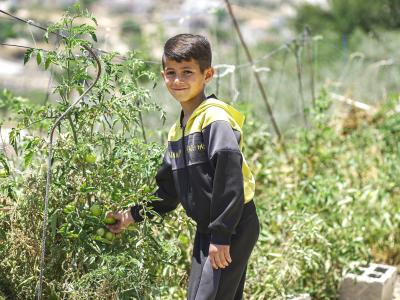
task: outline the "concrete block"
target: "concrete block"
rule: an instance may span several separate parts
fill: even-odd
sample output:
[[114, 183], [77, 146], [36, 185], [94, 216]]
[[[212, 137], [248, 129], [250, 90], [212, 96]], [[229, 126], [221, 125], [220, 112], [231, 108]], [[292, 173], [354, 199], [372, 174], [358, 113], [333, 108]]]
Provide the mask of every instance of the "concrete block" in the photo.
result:
[[310, 295], [308, 294], [303, 294], [296, 296], [292, 298], [289, 299], [291, 300], [312, 300]]
[[[292, 295], [288, 295], [283, 299], [288, 300], [312, 300], [311, 296], [308, 294], [301, 294], [299, 295], [294, 296]], [[275, 298], [277, 299], [273, 299], [276, 300], [281, 300], [284, 298]]]
[[397, 270], [395, 267], [381, 264], [371, 264], [364, 267], [360, 267], [358, 274], [349, 273], [345, 275], [340, 285], [339, 298], [341, 300], [392, 300], [394, 288], [397, 276]]

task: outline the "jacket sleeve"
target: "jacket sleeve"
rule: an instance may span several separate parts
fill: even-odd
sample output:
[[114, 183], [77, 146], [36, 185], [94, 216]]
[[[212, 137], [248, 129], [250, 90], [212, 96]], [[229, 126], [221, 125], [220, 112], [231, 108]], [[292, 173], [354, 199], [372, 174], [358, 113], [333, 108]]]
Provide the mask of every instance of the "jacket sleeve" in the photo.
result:
[[219, 120], [213, 122], [203, 130], [203, 135], [214, 174], [212, 196], [210, 211], [210, 221], [209, 228], [211, 232], [211, 242], [215, 244], [226, 245], [230, 245], [231, 236], [235, 233], [235, 229], [240, 220], [244, 204], [244, 186], [242, 168], [242, 162], [243, 160], [239, 145], [241, 136], [239, 131], [233, 129], [228, 121]]
[[[163, 161], [161, 166], [157, 172], [156, 177], [156, 181], [158, 188], [153, 195], [162, 200], [153, 200], [145, 205], [153, 208], [152, 210], [162, 215], [175, 209], [179, 203], [177, 194], [174, 183], [171, 166], [168, 155], [168, 149], [164, 155]], [[131, 207], [131, 213], [133, 218], [135, 222], [139, 222], [143, 220], [143, 216], [141, 214], [142, 209], [143, 211], [143, 206], [139, 204]], [[147, 215], [151, 219], [154, 215], [149, 212]]]

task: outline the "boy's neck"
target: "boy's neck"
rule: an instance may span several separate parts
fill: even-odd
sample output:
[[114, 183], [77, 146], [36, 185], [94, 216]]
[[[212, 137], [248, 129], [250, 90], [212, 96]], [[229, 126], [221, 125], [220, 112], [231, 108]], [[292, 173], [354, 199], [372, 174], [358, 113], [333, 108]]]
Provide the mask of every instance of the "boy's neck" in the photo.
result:
[[199, 95], [192, 99], [192, 100], [180, 103], [183, 111], [183, 117], [181, 123], [182, 126], [186, 125], [187, 120], [188, 120], [193, 112], [206, 98], [204, 92], [203, 92], [199, 94]]

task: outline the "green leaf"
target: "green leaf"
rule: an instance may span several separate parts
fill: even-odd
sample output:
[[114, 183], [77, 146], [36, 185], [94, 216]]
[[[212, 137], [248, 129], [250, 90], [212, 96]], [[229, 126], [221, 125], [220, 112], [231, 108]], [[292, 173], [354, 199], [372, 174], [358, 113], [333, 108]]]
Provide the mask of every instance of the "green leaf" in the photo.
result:
[[33, 48], [28, 48], [30, 49], [27, 49], [24, 55], [24, 65], [28, 62], [31, 57], [34, 50]]
[[13, 147], [15, 152], [18, 153], [18, 146], [17, 139], [19, 138], [20, 134], [20, 130], [13, 127], [9, 134], [9, 139], [10, 143]]
[[98, 24], [96, 19], [93, 15], [91, 18], [92, 20], [96, 25], [97, 27], [98, 25]]
[[29, 166], [31, 164], [34, 153], [34, 152], [29, 151], [24, 157], [24, 166], [25, 168]]
[[38, 51], [36, 57], [37, 65], [40, 65], [42, 61], [42, 52], [40, 51]]
[[95, 192], [97, 190], [96, 187], [88, 186], [90, 187], [81, 187], [80, 191], [83, 193], [88, 193]]
[[97, 37], [95, 33], [91, 33], [91, 36], [94, 41], [97, 42]]
[[45, 70], [47, 70], [51, 63], [51, 59], [48, 55], [45, 62]]
[[2, 154], [0, 157], [0, 163], [9, 175], [10, 171], [9, 166], [8, 167], [7, 161], [4, 155]]

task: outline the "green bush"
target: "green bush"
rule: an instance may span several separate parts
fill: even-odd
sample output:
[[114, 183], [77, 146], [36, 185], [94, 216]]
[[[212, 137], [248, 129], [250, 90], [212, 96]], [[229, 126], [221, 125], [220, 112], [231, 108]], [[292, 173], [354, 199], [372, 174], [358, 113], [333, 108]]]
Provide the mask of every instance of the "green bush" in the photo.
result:
[[[398, 124], [399, 120], [398, 115], [394, 111], [395, 97], [376, 114], [372, 117], [358, 116], [358, 127], [335, 129], [338, 125], [347, 123], [326, 114], [330, 104], [328, 95], [322, 93], [311, 115], [313, 127], [299, 130], [295, 136], [286, 140], [291, 161], [287, 163], [279, 149], [273, 142], [266, 128], [256, 121], [247, 122], [247, 155], [252, 158], [251, 162], [255, 171], [257, 185], [256, 202], [262, 226], [260, 239], [251, 262], [246, 292], [249, 299], [285, 299], [291, 295], [308, 292], [312, 295], [313, 299], [336, 299], [339, 283], [343, 273], [351, 267], [353, 263], [365, 263], [371, 260], [395, 265], [400, 263], [400, 236], [397, 229], [400, 225], [399, 211], [400, 207], [400, 183], [397, 175], [400, 161]], [[349, 115], [349, 118], [357, 118], [357, 115]]]

